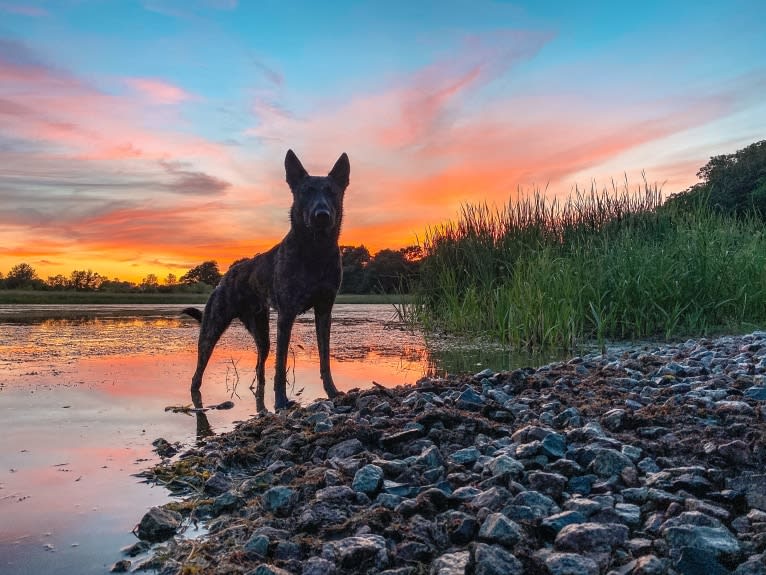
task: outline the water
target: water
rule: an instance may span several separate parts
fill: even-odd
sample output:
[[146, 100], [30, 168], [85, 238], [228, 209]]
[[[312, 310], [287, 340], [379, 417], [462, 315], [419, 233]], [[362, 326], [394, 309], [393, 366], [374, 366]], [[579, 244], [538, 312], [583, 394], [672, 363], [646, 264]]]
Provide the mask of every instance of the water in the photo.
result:
[[[130, 532], [147, 509], [170, 500], [167, 491], [144, 484], [132, 475], [158, 462], [150, 443], [159, 437], [189, 445], [202, 435], [230, 430], [235, 422], [255, 415], [255, 401], [249, 388], [255, 373], [255, 347], [247, 331], [237, 322], [224, 334], [208, 366], [201, 392], [206, 406], [233, 399], [233, 409], [209, 411], [204, 418], [164, 409], [190, 405], [189, 385], [196, 361], [197, 322], [179, 315], [183, 305], [15, 306], [0, 306], [0, 416], [4, 424], [0, 447], [0, 572], [6, 575], [79, 574], [105, 573], [120, 556], [119, 549], [137, 540]], [[496, 348], [448, 345], [442, 340], [427, 343], [422, 333], [414, 332], [395, 322], [391, 305], [336, 305], [333, 316], [332, 367], [335, 383], [340, 390], [371, 387], [372, 381], [387, 386], [413, 383], [425, 375], [478, 370], [488, 366], [496, 370], [542, 363], [542, 358], [518, 357]], [[300, 317], [292, 333], [288, 395], [304, 404], [323, 396], [312, 314]], [[273, 347], [267, 366], [266, 406], [273, 406]]]

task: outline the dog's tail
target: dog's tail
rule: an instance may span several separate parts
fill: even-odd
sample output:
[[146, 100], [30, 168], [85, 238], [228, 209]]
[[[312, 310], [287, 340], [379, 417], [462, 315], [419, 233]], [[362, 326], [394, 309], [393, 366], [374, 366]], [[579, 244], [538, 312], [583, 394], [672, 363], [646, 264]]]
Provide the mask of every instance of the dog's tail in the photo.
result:
[[184, 309], [181, 313], [189, 316], [195, 319], [199, 322], [203, 321], [202, 320], [202, 313], [198, 308], [189, 307]]

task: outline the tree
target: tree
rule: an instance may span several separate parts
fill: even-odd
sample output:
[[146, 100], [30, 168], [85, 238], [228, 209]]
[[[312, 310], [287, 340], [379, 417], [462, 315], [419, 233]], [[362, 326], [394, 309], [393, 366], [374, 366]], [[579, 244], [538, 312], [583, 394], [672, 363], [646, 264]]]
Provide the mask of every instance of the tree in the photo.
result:
[[367, 268], [370, 285], [374, 290], [384, 293], [396, 293], [402, 291], [409, 291], [411, 281], [417, 269], [417, 263], [408, 261], [405, 255], [409, 253], [406, 248], [398, 250], [385, 249], [377, 252]]
[[177, 282], [177, 278], [175, 274], [171, 273], [169, 273], [165, 279], [165, 285], [170, 286], [174, 286]]
[[695, 205], [699, 200], [705, 200], [713, 207], [722, 212], [740, 215], [755, 210], [766, 220], [766, 139], [752, 144], [732, 154], [711, 157], [708, 163], [700, 169], [697, 175], [702, 181], [694, 185], [685, 191], [670, 198], [668, 204], [676, 203], [686, 207]]
[[47, 281], [48, 286], [53, 289], [58, 291], [66, 289], [69, 285], [69, 281], [66, 277], [61, 274], [57, 274], [56, 276], [48, 276]]
[[192, 285], [201, 282], [213, 287], [217, 285], [222, 276], [218, 268], [217, 262], [213, 260], [209, 261], [206, 261], [190, 270], [180, 278], [181, 283]]
[[158, 277], [154, 274], [148, 274], [142, 281], [140, 286], [142, 291], [147, 292], [155, 292], [159, 284]]
[[26, 263], [20, 263], [11, 268], [5, 281], [6, 286], [10, 289], [26, 288], [39, 286], [35, 285], [40, 283], [38, 279], [37, 274], [33, 267]]
[[89, 269], [87, 270], [75, 270], [71, 272], [68, 287], [77, 291], [91, 291], [98, 290], [101, 286], [105, 278]]
[[343, 293], [364, 293], [368, 292], [369, 288], [368, 276], [366, 272], [367, 267], [372, 258], [366, 247], [362, 246], [340, 246], [342, 258], [343, 272], [343, 278], [340, 290]]

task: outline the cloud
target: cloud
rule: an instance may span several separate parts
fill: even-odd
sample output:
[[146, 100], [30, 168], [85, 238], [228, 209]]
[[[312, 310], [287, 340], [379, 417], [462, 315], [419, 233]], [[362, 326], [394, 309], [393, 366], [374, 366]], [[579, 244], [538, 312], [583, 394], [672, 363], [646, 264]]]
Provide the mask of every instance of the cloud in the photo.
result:
[[11, 14], [32, 17], [45, 17], [51, 15], [46, 9], [36, 6], [14, 3], [4, 2], [0, 2], [0, 10]]
[[199, 171], [189, 171], [182, 168], [182, 164], [178, 162], [162, 161], [161, 159], [160, 164], [168, 174], [172, 175], [174, 179], [172, 183], [163, 184], [163, 189], [176, 193], [192, 195], [219, 195], [229, 188], [231, 184], [223, 180]]
[[181, 88], [159, 79], [147, 78], [125, 78], [125, 83], [153, 103], [164, 105], [170, 105], [182, 102], [191, 98], [191, 95]]

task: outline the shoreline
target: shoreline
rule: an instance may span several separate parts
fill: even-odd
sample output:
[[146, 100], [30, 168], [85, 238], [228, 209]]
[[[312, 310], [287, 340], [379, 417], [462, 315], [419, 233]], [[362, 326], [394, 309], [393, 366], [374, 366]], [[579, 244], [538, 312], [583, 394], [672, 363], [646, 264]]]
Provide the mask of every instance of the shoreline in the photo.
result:
[[[212, 437], [142, 474], [183, 499], [149, 511], [138, 529], [141, 541], [132, 547], [114, 569], [155, 568], [161, 573], [239, 573], [321, 575], [356, 573], [418, 574], [499, 573], [626, 575], [719, 573], [766, 575], [766, 331], [746, 335], [635, 347], [604, 354], [592, 354], [536, 368], [420, 380], [415, 386], [388, 388], [374, 387], [244, 422], [231, 432]], [[174, 535], [185, 528], [189, 537], [202, 522], [208, 531], [193, 539]], [[149, 541], [157, 542], [148, 559], [129, 557], [149, 551]]]

